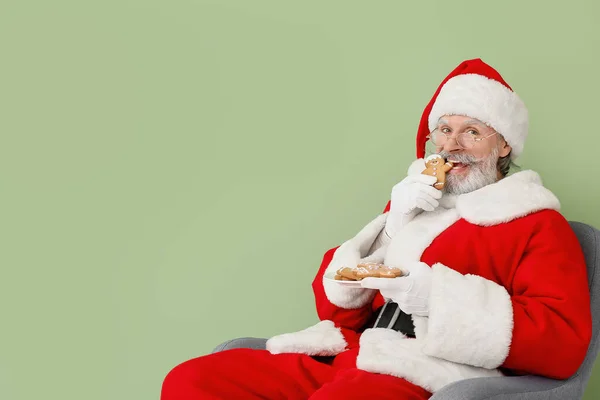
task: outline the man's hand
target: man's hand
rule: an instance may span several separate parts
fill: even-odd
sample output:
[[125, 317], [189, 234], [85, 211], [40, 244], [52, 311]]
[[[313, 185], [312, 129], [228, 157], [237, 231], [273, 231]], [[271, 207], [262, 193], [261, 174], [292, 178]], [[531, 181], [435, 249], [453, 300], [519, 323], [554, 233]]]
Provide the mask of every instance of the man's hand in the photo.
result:
[[437, 177], [423, 174], [414, 174], [406, 177], [392, 188], [391, 197], [392, 204], [391, 206], [394, 211], [399, 213], [406, 214], [417, 208], [427, 211], [433, 211], [439, 204], [437, 200], [441, 198], [442, 194], [440, 190], [434, 188], [433, 184], [437, 182]]
[[420, 316], [428, 316], [429, 312], [429, 298], [432, 282], [432, 272], [431, 267], [422, 262], [415, 262], [408, 265], [403, 268], [409, 275], [396, 278], [366, 278], [361, 281], [362, 288], [377, 289], [380, 291], [381, 295], [392, 300], [398, 304], [399, 308], [407, 314], [412, 314]]
[[391, 237], [415, 216], [420, 210], [433, 211], [439, 204], [438, 200], [442, 197], [442, 192], [432, 186], [438, 180], [434, 176], [419, 174], [413, 174], [408, 176], [392, 188], [391, 197], [391, 202], [388, 220], [386, 226], [386, 233]]

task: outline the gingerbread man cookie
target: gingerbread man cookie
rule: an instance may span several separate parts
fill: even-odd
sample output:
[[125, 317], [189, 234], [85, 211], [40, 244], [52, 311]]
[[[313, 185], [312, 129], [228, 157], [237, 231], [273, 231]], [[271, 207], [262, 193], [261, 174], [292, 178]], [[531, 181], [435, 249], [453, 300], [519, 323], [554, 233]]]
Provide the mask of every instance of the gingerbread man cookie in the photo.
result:
[[453, 166], [453, 164], [449, 162], [445, 162], [444, 158], [438, 154], [433, 154], [425, 159], [426, 169], [421, 173], [424, 174], [434, 176], [437, 178], [437, 182], [433, 186], [437, 189], [442, 190], [444, 187], [446, 178], [446, 174]]
[[372, 263], [362, 263], [353, 268], [343, 267], [338, 270], [334, 278], [335, 280], [358, 281], [367, 277], [390, 278], [394, 278], [402, 276], [403, 272], [398, 268], [386, 266], [382, 264]]

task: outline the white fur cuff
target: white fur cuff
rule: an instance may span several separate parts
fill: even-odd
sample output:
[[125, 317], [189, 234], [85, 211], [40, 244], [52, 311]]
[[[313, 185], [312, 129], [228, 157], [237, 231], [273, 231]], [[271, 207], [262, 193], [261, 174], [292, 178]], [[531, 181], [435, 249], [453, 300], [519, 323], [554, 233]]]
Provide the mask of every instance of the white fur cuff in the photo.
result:
[[306, 329], [297, 332], [284, 334], [275, 336], [269, 339], [266, 344], [267, 349], [271, 354], [290, 353], [299, 353], [314, 356], [331, 356], [339, 354], [345, 350], [347, 344], [339, 328], [335, 327], [334, 323], [328, 320], [324, 320]]
[[503, 375], [497, 370], [491, 370], [455, 363], [427, 355], [422, 351], [423, 341], [419, 339], [408, 339], [401, 333], [390, 329], [378, 328], [366, 329], [360, 339], [360, 350], [357, 360], [357, 368], [374, 373], [387, 374], [403, 378], [431, 392], [435, 392], [447, 385], [464, 379], [482, 377], [495, 377]]
[[470, 274], [464, 275], [439, 263], [432, 266], [433, 276], [427, 334], [423, 350], [426, 354], [459, 363], [491, 369], [499, 367], [507, 357], [512, 338], [513, 320], [513, 310], [510, 296], [504, 287], [482, 277]]
[[332, 281], [325, 278], [324, 277], [323, 282], [324, 289], [328, 300], [333, 304], [341, 308], [348, 309], [357, 309], [363, 307], [371, 302], [377, 293], [378, 291], [371, 289], [347, 287]]

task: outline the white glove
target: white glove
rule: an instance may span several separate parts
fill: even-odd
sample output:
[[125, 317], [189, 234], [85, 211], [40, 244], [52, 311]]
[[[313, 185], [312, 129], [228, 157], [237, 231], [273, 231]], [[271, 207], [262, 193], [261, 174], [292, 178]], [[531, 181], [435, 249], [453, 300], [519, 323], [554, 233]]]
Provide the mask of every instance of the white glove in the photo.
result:
[[439, 204], [438, 200], [442, 197], [442, 192], [432, 186], [438, 181], [436, 177], [419, 173], [410, 175], [394, 186], [391, 193], [391, 202], [388, 219], [385, 230], [389, 237], [393, 237], [402, 227], [413, 219], [417, 214], [423, 210], [428, 211], [433, 211]]
[[409, 275], [396, 278], [366, 278], [361, 281], [362, 288], [378, 289], [383, 297], [388, 298], [398, 304], [399, 308], [407, 314], [427, 317], [429, 312], [429, 299], [432, 283], [432, 270], [430, 266], [422, 262], [415, 262], [408, 265], [403, 268]]

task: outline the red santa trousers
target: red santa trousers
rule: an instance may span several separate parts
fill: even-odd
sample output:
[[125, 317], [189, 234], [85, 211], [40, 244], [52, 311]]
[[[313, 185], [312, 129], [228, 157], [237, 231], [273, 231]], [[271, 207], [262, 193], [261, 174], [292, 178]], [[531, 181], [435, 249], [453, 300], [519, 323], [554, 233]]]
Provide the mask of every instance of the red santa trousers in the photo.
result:
[[339, 355], [331, 362], [323, 362], [306, 355], [287, 353], [274, 355], [265, 350], [233, 349], [200, 357], [184, 362], [170, 371], [163, 382], [161, 400], [271, 399], [292, 400], [309, 399], [313, 400], [358, 399], [372, 398], [383, 399], [424, 400], [430, 397], [431, 393], [403, 379], [388, 375], [372, 373], [356, 369], [355, 362], [358, 349], [349, 350]]

